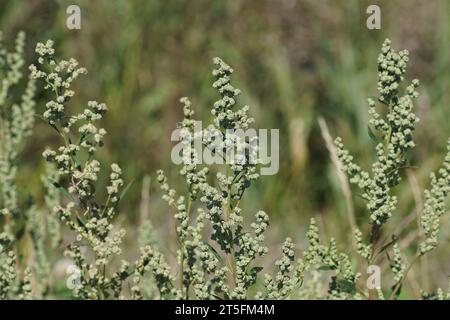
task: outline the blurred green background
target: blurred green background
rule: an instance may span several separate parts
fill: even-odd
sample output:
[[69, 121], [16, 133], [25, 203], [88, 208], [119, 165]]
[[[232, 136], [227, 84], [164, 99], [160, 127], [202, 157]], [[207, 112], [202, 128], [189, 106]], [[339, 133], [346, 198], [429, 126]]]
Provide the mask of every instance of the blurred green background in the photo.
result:
[[[384, 38], [391, 38], [395, 49], [407, 49], [412, 53], [407, 78], [419, 78], [422, 84], [416, 110], [421, 119], [416, 134], [417, 147], [409, 156], [414, 167], [397, 190], [400, 204], [390, 228], [394, 230], [400, 221], [413, 212], [418, 200], [411, 191], [426, 186], [429, 171], [437, 169], [444, 156], [447, 138], [450, 133], [450, 2], [446, 0], [363, 1], [349, 0], [331, 1], [309, 0], [208, 1], [204, 0], [107, 0], [85, 1], [0, 0], [0, 28], [11, 42], [19, 30], [26, 30], [29, 63], [36, 58], [33, 52], [35, 42], [52, 38], [62, 57], [76, 57], [90, 72], [76, 83], [77, 94], [71, 106], [82, 109], [89, 99], [105, 102], [110, 110], [102, 124], [110, 134], [99, 157], [106, 163], [117, 162], [123, 168], [126, 180], [135, 180], [122, 207], [121, 222], [132, 228], [138, 226], [143, 205], [141, 195], [143, 177], [149, 174], [152, 178], [147, 209], [162, 239], [169, 233], [172, 214], [161, 200], [158, 186], [154, 183], [155, 171], [160, 168], [165, 169], [174, 187], [180, 180], [170, 158], [170, 134], [183, 115], [178, 99], [182, 96], [190, 96], [199, 119], [210, 120], [210, 108], [218, 95], [212, 87], [212, 58], [218, 55], [235, 69], [234, 84], [243, 91], [240, 102], [249, 106], [257, 128], [280, 128], [280, 170], [277, 175], [262, 177], [246, 196], [242, 204], [250, 216], [261, 208], [271, 216], [272, 226], [268, 239], [271, 246], [278, 248], [287, 234], [295, 239], [300, 249], [305, 243], [304, 231], [310, 217], [317, 217], [325, 237], [336, 237], [344, 250], [351, 243], [345, 198], [317, 121], [320, 116], [325, 119], [333, 137], [340, 135], [364, 168], [370, 165], [374, 155], [367, 129], [367, 97], [376, 95], [377, 68], [376, 59]], [[22, 159], [24, 165], [19, 173], [24, 193], [43, 194], [38, 172], [44, 168], [40, 155], [46, 145], [55, 143], [56, 136], [44, 124], [39, 123]], [[428, 267], [432, 276], [416, 277], [432, 288], [437, 284], [444, 286], [450, 271], [448, 222], [444, 222], [441, 247], [433, 253], [433, 261]], [[82, 30], [67, 30], [66, 25], [66, 7], [72, 4], [81, 6]], [[371, 3], [381, 6], [381, 30], [368, 30], [366, 9]], [[368, 219], [363, 203], [354, 192], [353, 199], [358, 226], [365, 229]], [[412, 223], [400, 235], [407, 238], [416, 225]], [[38, 113], [45, 107], [43, 98], [38, 105]]]

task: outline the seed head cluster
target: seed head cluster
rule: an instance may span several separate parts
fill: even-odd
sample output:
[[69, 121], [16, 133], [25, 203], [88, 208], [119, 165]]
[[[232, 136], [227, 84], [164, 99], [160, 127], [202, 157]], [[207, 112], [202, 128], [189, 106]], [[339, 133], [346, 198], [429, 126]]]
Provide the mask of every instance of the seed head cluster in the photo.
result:
[[[408, 167], [407, 153], [415, 146], [413, 136], [418, 120], [413, 111], [413, 103], [418, 95], [419, 80], [403, 85], [409, 57], [408, 51], [395, 52], [389, 40], [384, 41], [378, 60], [378, 98], [368, 100], [369, 133], [375, 144], [376, 159], [369, 170], [364, 170], [345, 147], [342, 138], [336, 138], [337, 155], [350, 181], [361, 190], [368, 214], [368, 234], [364, 228], [354, 230], [354, 251], [344, 251], [334, 238], [324, 241], [315, 219], [311, 219], [306, 234], [307, 243], [303, 245], [286, 238], [270, 268], [263, 261], [264, 257], [273, 256], [265, 242], [270, 223], [269, 215], [261, 210], [249, 217], [242, 205], [246, 192], [259, 178], [258, 169], [262, 162], [257, 158], [256, 136], [242, 142], [238, 136], [225, 134], [230, 130], [249, 130], [254, 121], [249, 115], [250, 107], [239, 105], [240, 90], [233, 86], [231, 80], [234, 70], [220, 58], [213, 58], [212, 88], [219, 94], [211, 109], [212, 120], [202, 131], [197, 131], [193, 105], [187, 97], [180, 99], [183, 117], [179, 124], [183, 144], [188, 147], [177, 173], [185, 186], [172, 187], [163, 170], [158, 170], [156, 176], [162, 195], [172, 214], [177, 247], [171, 259], [167, 259], [162, 252], [157, 231], [149, 219], [143, 219], [139, 232], [139, 244], [134, 263], [123, 259], [126, 233], [115, 220], [120, 213], [120, 205], [130, 185], [126, 185], [122, 170], [118, 164], [112, 163], [106, 173], [109, 181], [102, 186], [100, 176], [106, 165], [96, 156], [108, 134], [101, 123], [108, 110], [106, 104], [90, 100], [79, 110], [74, 105], [72, 83], [87, 71], [75, 59], [63, 60], [58, 58], [52, 40], [36, 44], [37, 64], [29, 66], [30, 74], [21, 96], [14, 96], [23, 77], [25, 34], [19, 32], [13, 53], [5, 47], [0, 33], [0, 251], [0, 299], [21, 299], [48, 298], [53, 286], [52, 271], [61, 260], [58, 249], [65, 248], [64, 255], [72, 268], [70, 288], [74, 297], [84, 299], [283, 299], [300, 298], [331, 299], [396, 298], [409, 271], [416, 260], [433, 250], [439, 243], [440, 218], [446, 213], [446, 203], [450, 188], [450, 138], [442, 167], [430, 176], [430, 186], [424, 193], [424, 208], [418, 208], [423, 236], [417, 245], [416, 255], [410, 262], [395, 234], [389, 241], [384, 238], [385, 228], [399, 205], [394, 189], [401, 181], [402, 170]], [[28, 201], [21, 199], [17, 179], [19, 155], [32, 132], [35, 118], [35, 92], [37, 83], [41, 83], [49, 98], [40, 117], [58, 140], [42, 152], [46, 168], [41, 177], [44, 193], [41, 206], [32, 196]], [[367, 265], [378, 264], [384, 256], [395, 281], [387, 297], [382, 287], [369, 290], [361, 287], [360, 259]], [[216, 166], [201, 163], [195, 147], [198, 141], [215, 156], [227, 158], [230, 145], [238, 148], [238, 158]], [[422, 292], [423, 299], [450, 299], [450, 293], [439, 288], [435, 293]]]

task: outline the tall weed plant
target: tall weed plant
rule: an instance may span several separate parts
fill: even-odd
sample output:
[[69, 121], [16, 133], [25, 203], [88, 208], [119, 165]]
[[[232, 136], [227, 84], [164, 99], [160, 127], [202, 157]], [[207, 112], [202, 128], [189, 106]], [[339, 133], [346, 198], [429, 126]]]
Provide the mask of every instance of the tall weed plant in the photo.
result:
[[[280, 248], [272, 268], [264, 269], [264, 259], [271, 255], [265, 242], [265, 234], [269, 226], [269, 215], [263, 211], [245, 213], [240, 202], [259, 177], [260, 162], [249, 162], [252, 140], [242, 144], [245, 156], [240, 162], [213, 166], [198, 164], [195, 148], [190, 148], [178, 172], [186, 184], [173, 188], [162, 170], [158, 171], [156, 177], [174, 222], [173, 235], [177, 242], [176, 263], [171, 265], [152, 234], [156, 230], [148, 220], [140, 228], [145, 233], [134, 262], [127, 261], [124, 252], [125, 229], [121, 228], [117, 217], [130, 185], [123, 180], [121, 168], [115, 162], [109, 165], [109, 184], [101, 185], [98, 173], [108, 165], [100, 162], [96, 156], [108, 134], [100, 125], [109, 108], [103, 103], [89, 100], [79, 114], [70, 103], [76, 92], [72, 89], [73, 81], [87, 72], [75, 59], [61, 60], [56, 54], [53, 41], [36, 44], [37, 64], [30, 66], [30, 77], [20, 98], [12, 94], [12, 89], [22, 81], [24, 34], [19, 33], [13, 53], [0, 44], [0, 136], [0, 202], [2, 231], [0, 235], [0, 299], [47, 298], [56, 291], [52, 271], [60, 248], [64, 248], [64, 255], [71, 263], [71, 276], [67, 284], [73, 298], [90, 299], [276, 299], [397, 299], [415, 263], [439, 245], [440, 219], [446, 211], [446, 201], [450, 188], [450, 139], [441, 169], [431, 174], [429, 186], [424, 192], [424, 207], [419, 209], [421, 240], [412, 244], [416, 253], [412, 258], [402, 254], [397, 234], [388, 235], [384, 232], [396, 210], [398, 201], [394, 188], [401, 183], [404, 170], [413, 166], [408, 159], [408, 153], [415, 145], [413, 137], [418, 120], [413, 108], [419, 82], [414, 79], [407, 87], [403, 84], [409, 58], [408, 51], [394, 51], [389, 40], [384, 41], [378, 60], [378, 97], [368, 100], [369, 134], [375, 145], [376, 159], [369, 171], [363, 169], [345, 147], [342, 139], [336, 138], [337, 160], [366, 205], [368, 229], [354, 226], [355, 249], [347, 252], [341, 250], [335, 239], [322, 241], [317, 222], [312, 218], [306, 236], [308, 246], [303, 250], [288, 237]], [[211, 110], [212, 122], [199, 135], [195, 131], [194, 107], [188, 97], [180, 100], [184, 117], [179, 124], [184, 140], [193, 145], [197, 138], [206, 146], [215, 135], [231, 129], [249, 129], [254, 121], [249, 115], [250, 108], [239, 104], [239, 91], [230, 81], [234, 70], [220, 58], [214, 58], [213, 87], [218, 97]], [[42, 181], [46, 191], [44, 205], [38, 206], [31, 196], [20, 201], [16, 176], [20, 152], [31, 133], [36, 117], [46, 123], [60, 143], [42, 151], [47, 164]], [[383, 280], [380, 286], [368, 287], [360, 270], [388, 262], [392, 275], [392, 283]], [[36, 80], [50, 96], [41, 115], [35, 115], [35, 100]], [[422, 291], [423, 298], [450, 298], [450, 294], [438, 289], [432, 293]], [[223, 138], [214, 151], [222, 155], [228, 144], [235, 142]]]

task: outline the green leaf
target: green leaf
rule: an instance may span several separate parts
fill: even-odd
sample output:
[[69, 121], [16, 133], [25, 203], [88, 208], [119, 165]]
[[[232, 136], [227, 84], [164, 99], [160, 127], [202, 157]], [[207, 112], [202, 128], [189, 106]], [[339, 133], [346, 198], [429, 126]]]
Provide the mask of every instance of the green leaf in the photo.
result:
[[85, 228], [85, 224], [81, 219], [81, 218], [77, 216], [76, 219], [78, 223], [81, 227]]
[[131, 180], [128, 184], [122, 191], [119, 196], [119, 201], [123, 200], [122, 199], [126, 194], [133, 183], [134, 182], [134, 178], [133, 180]]
[[25, 224], [23, 224], [17, 231], [15, 234], [15, 238], [19, 240], [22, 238], [25, 232]]
[[334, 270], [335, 268], [334, 266], [328, 265], [323, 265], [319, 267], [318, 270]]
[[[396, 243], [398, 239], [396, 235], [392, 235], [392, 240], [386, 244], [376, 253], [375, 257], [377, 257], [377, 256], [385, 251], [394, 244]], [[388, 254], [387, 253], [388, 259], [390, 258]]]
[[252, 269], [251, 267], [250, 274], [257, 274], [264, 269], [262, 268], [264, 267], [253, 267]]
[[67, 198], [73, 202], [75, 202], [75, 200], [72, 195], [68, 192], [68, 190], [56, 181], [52, 181], [52, 184], [62, 192], [66, 198]]
[[34, 116], [45, 122], [45, 123], [50, 125], [54, 130], [57, 130], [55, 131], [59, 133], [57, 134], [61, 134], [61, 133], [58, 128], [54, 125], [50, 123], [44, 118], [40, 115], [39, 114], [35, 114]]
[[[396, 301], [401, 294], [402, 290], [402, 285], [400, 285], [394, 296], [394, 297]], [[393, 285], [389, 291], [387, 296], [390, 297], [397, 284]]]
[[92, 137], [90, 136], [94, 136], [93, 135], [92, 133], [88, 134], [84, 134], [80, 137], [78, 145], [81, 145], [82, 142], [86, 141]]
[[246, 287], [250, 287], [256, 283], [258, 274], [261, 270], [262, 272], [263, 267], [252, 267], [247, 273], [247, 274], [249, 277], [246, 282], [245, 285]]
[[397, 238], [395, 235], [392, 235], [392, 240], [386, 244], [380, 249], [379, 253], [383, 252], [384, 251], [397, 242], [398, 239]]
[[210, 244], [205, 241], [204, 242], [204, 243], [210, 250], [214, 255], [219, 262], [223, 261], [222, 260], [222, 257], [220, 255]]
[[353, 294], [356, 293], [356, 287], [354, 282], [344, 279], [337, 279], [336, 282], [337, 287], [341, 290], [339, 291], [341, 291]]
[[367, 126], [369, 136], [371, 139], [373, 141], [377, 143], [381, 142], [381, 139], [375, 135], [369, 125], [368, 128]]

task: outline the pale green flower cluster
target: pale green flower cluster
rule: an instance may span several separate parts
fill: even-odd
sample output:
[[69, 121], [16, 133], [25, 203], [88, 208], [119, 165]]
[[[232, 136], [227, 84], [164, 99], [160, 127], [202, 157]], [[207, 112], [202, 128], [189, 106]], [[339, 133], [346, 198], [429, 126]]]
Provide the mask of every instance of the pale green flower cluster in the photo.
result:
[[449, 138], [447, 148], [447, 154], [444, 161], [443, 167], [439, 169], [439, 178], [433, 172], [430, 177], [431, 181], [431, 187], [429, 190], [425, 190], [424, 195], [425, 200], [423, 212], [421, 218], [421, 222], [425, 235], [425, 241], [420, 244], [420, 254], [422, 255], [438, 246], [438, 236], [440, 224], [440, 218], [445, 212], [445, 202], [450, 190], [450, 140]]
[[[32, 197], [27, 201], [18, 198], [17, 176], [19, 160], [18, 155], [22, 152], [27, 138], [31, 135], [34, 124], [35, 90], [35, 79], [29, 78], [21, 97], [16, 97], [17, 87], [20, 87], [23, 76], [25, 37], [25, 33], [21, 32], [17, 35], [14, 52], [9, 52], [4, 45], [0, 34], [0, 175], [0, 213], [2, 220], [2, 230], [0, 230], [0, 299], [23, 299], [32, 297], [32, 290], [35, 296], [41, 296], [46, 289], [47, 280], [50, 272], [48, 255], [45, 251], [45, 242], [48, 235], [47, 230], [48, 226], [44, 217], [44, 212], [35, 207]], [[33, 271], [41, 280], [40, 285], [33, 289], [30, 284]], [[31, 248], [26, 252], [21, 251], [20, 244], [28, 241]], [[34, 257], [33, 262], [30, 256]]]
[[[117, 230], [112, 222], [117, 212], [117, 206], [127, 188], [123, 188], [124, 184], [120, 167], [116, 164], [111, 164], [110, 182], [106, 189], [107, 199], [103, 204], [97, 201], [99, 189], [96, 185], [101, 167], [100, 162], [94, 158], [95, 153], [102, 145], [106, 131], [93, 123], [100, 121], [107, 110], [106, 104], [89, 101], [86, 108], [80, 113], [71, 116], [68, 105], [74, 93], [70, 86], [79, 75], [86, 73], [86, 69], [81, 67], [75, 59], [57, 61], [51, 39], [44, 44], [38, 43], [35, 51], [39, 55], [38, 66], [29, 66], [33, 79], [43, 79], [46, 83], [45, 88], [53, 94], [53, 100], [47, 102], [43, 118], [61, 137], [62, 145], [53, 150], [49, 148], [44, 151], [43, 156], [52, 165], [48, 168], [56, 168], [57, 172], [52, 171], [52, 176], [68, 182], [64, 185], [53, 182], [53, 186], [61, 189], [68, 199], [65, 205], [59, 205], [54, 198], [55, 190], [49, 180], [43, 181], [49, 190], [46, 201], [63, 222], [75, 233], [75, 239], [69, 245], [65, 253], [71, 259], [80, 272], [79, 284], [73, 287], [75, 296], [89, 299], [124, 298], [123, 285], [130, 277], [133, 284], [128, 296], [137, 299], [142, 297], [139, 278], [156, 266], [160, 269], [159, 256], [144, 248], [138, 261], [131, 268], [125, 261], [120, 270], [114, 271], [112, 260], [122, 254], [121, 244], [125, 233], [124, 229]], [[57, 243], [59, 235], [52, 227], [52, 232]]]
[[[3, 300], [8, 299], [11, 287], [14, 286], [17, 277], [16, 266], [16, 257], [13, 251], [9, 251], [5, 254], [6, 253], [1, 249], [0, 262], [0, 299]], [[4, 249], [6, 239], [4, 238], [6, 234], [0, 234], [0, 240], [2, 243], [2, 249]]]
[[26, 268], [24, 271], [24, 274], [22, 282], [20, 284], [18, 292], [17, 298], [21, 300], [30, 300], [33, 298], [32, 293], [32, 287], [31, 282], [32, 274], [30, 269]]
[[17, 84], [22, 77], [21, 67], [24, 65], [23, 55], [25, 43], [25, 32], [20, 32], [17, 36], [15, 44], [15, 52], [8, 52], [4, 45], [3, 40], [3, 35], [4, 34], [0, 33], [0, 66], [2, 73], [1, 87], [0, 94], [0, 106], [4, 106], [7, 98], [8, 97], [8, 93], [11, 87]]
[[424, 300], [450, 300], [450, 278], [449, 276], [448, 288], [447, 292], [443, 292], [445, 291], [441, 288], [439, 288], [433, 293], [429, 293], [423, 290], [421, 290], [421, 295]]
[[[34, 205], [29, 208], [27, 213], [28, 219], [29, 232], [34, 246], [34, 270], [36, 277], [39, 281], [36, 285], [38, 288], [34, 294], [37, 295], [47, 291], [50, 281], [51, 268], [50, 263], [49, 254], [47, 246], [48, 225], [44, 219], [44, 215]], [[31, 269], [30, 271], [30, 279], [31, 277]]]
[[233, 110], [237, 101], [237, 97], [241, 91], [233, 87], [230, 82], [233, 69], [218, 57], [217, 57], [212, 60], [216, 66], [212, 73], [216, 80], [213, 84], [213, 88], [217, 89], [221, 96], [219, 100], [214, 103], [211, 113], [215, 117], [213, 121], [216, 128], [231, 129], [247, 129], [254, 120], [247, 115], [249, 107], [245, 106], [238, 110]]
[[[52, 209], [56, 207], [60, 204], [60, 191], [57, 185], [59, 178], [59, 174], [57, 168], [51, 162], [46, 162], [45, 170], [45, 174], [41, 175], [41, 180], [45, 188], [45, 194], [44, 198], [46, 207], [53, 211]], [[59, 246], [61, 239], [61, 233], [59, 219], [56, 214], [50, 214], [46, 216], [47, 229], [47, 233], [50, 239], [51, 248], [55, 249]]]
[[[268, 250], [264, 243], [264, 234], [269, 224], [269, 216], [262, 211], [256, 212], [255, 221], [251, 225], [252, 233], [244, 228], [244, 217], [239, 206], [245, 191], [259, 176], [257, 172], [258, 161], [251, 162], [242, 159], [223, 165], [224, 169], [215, 173], [216, 183], [212, 185], [208, 177], [211, 172], [210, 168], [199, 164], [194, 144], [196, 139], [201, 139], [202, 146], [211, 147], [211, 141], [215, 141], [214, 149], [225, 158], [227, 145], [238, 145], [232, 137], [226, 135], [217, 143], [219, 135], [230, 129], [248, 129], [253, 120], [248, 115], [248, 105], [237, 109], [237, 100], [240, 90], [233, 87], [230, 81], [233, 69], [220, 59], [216, 57], [213, 61], [217, 68], [212, 72], [215, 79], [213, 86], [219, 93], [220, 99], [214, 103], [212, 111], [214, 118], [211, 125], [200, 132], [195, 132], [194, 112], [189, 98], [182, 98], [184, 118], [180, 124], [184, 143], [191, 147], [180, 170], [180, 175], [185, 179], [188, 191], [188, 195], [177, 195], [177, 191], [169, 186], [163, 172], [159, 170], [157, 179], [164, 193], [163, 198], [174, 209], [178, 242], [180, 246], [177, 256], [180, 270], [176, 273], [180, 276], [175, 286], [183, 298], [195, 297], [201, 299], [221, 298], [226, 299], [242, 299], [249, 298], [249, 289], [257, 283], [257, 278], [263, 267], [253, 265], [256, 259], [267, 254]], [[282, 257], [275, 263], [278, 270], [275, 279], [266, 274], [266, 292], [257, 293], [257, 298], [283, 298], [289, 295], [300, 281], [294, 267], [294, 254], [292, 242], [289, 238], [283, 246]], [[240, 145], [248, 151], [247, 155], [254, 156], [255, 148], [250, 148], [251, 141]], [[202, 231], [207, 223], [210, 229], [209, 239], [204, 236]]]
[[1, 116], [0, 131], [0, 185], [2, 199], [1, 206], [12, 214], [16, 214], [17, 206], [17, 190], [15, 183], [17, 168], [14, 164], [18, 154], [23, 147], [24, 140], [30, 135], [34, 122], [34, 99], [35, 87], [34, 80], [30, 79], [19, 103], [8, 103], [7, 99], [11, 92], [14, 86], [18, 84], [22, 77], [21, 67], [24, 65], [23, 53], [25, 42], [25, 35], [22, 31], [16, 38], [16, 47], [14, 52], [8, 52], [4, 47], [2, 41], [2, 36], [0, 33], [0, 72], [1, 76], [0, 99]]
[[[445, 202], [450, 189], [450, 140], [447, 154], [443, 166], [439, 171], [439, 177], [431, 173], [431, 188], [425, 191], [425, 201], [423, 211], [420, 219], [424, 232], [425, 240], [419, 244], [417, 253], [409, 264], [405, 264], [400, 251], [397, 237], [393, 234], [392, 241], [385, 243], [380, 243], [381, 228], [393, 214], [397, 207], [397, 197], [392, 194], [392, 189], [401, 182], [400, 171], [408, 166], [406, 155], [407, 151], [414, 147], [413, 135], [416, 124], [419, 120], [413, 112], [413, 101], [418, 95], [416, 90], [419, 84], [419, 80], [413, 80], [405, 89], [405, 93], [400, 95], [401, 87], [407, 67], [408, 58], [409, 54], [407, 50], [397, 52], [392, 49], [390, 40], [385, 40], [378, 58], [378, 100], [386, 110], [380, 114], [376, 109], [376, 104], [373, 99], [369, 99], [369, 134], [376, 143], [376, 154], [377, 160], [373, 163], [371, 172], [364, 171], [345, 148], [341, 138], [337, 138], [335, 142], [338, 156], [351, 182], [360, 188], [370, 215], [371, 232], [368, 245], [364, 241], [361, 230], [354, 230], [354, 235], [357, 251], [369, 264], [373, 264], [380, 254], [392, 247], [392, 257], [387, 255], [395, 283], [390, 298], [396, 298], [407, 273], [418, 258], [438, 245], [439, 219], [445, 212]], [[383, 292], [379, 288], [376, 294], [381, 298], [384, 298]]]
[[[53, 258], [48, 252], [57, 248], [62, 242], [60, 226], [65, 225], [72, 231], [65, 254], [72, 262], [79, 277], [73, 287], [74, 296], [84, 299], [142, 299], [146, 298], [177, 299], [288, 299], [293, 297], [339, 299], [386, 298], [381, 287], [367, 291], [357, 285], [362, 276], [353, 265], [352, 255], [342, 252], [333, 237], [325, 243], [321, 240], [316, 222], [312, 218], [307, 233], [308, 247], [296, 257], [297, 246], [290, 238], [286, 239], [271, 272], [262, 274], [260, 259], [269, 253], [265, 243], [265, 234], [269, 226], [269, 215], [259, 210], [250, 224], [240, 207], [245, 191], [259, 178], [257, 170], [260, 163], [256, 156], [255, 137], [239, 145], [237, 137], [226, 135], [227, 130], [249, 129], [254, 120], [248, 116], [249, 106], [237, 107], [240, 91], [231, 84], [232, 68], [219, 58], [214, 58], [213, 85], [220, 97], [212, 107], [213, 121], [202, 132], [196, 132], [193, 107], [188, 98], [181, 98], [184, 118], [180, 123], [182, 142], [190, 147], [178, 172], [187, 185], [184, 193], [171, 188], [162, 169], [156, 173], [165, 200], [173, 211], [178, 248], [176, 252], [176, 270], [171, 267], [158, 249], [154, 229], [149, 221], [143, 221], [139, 236], [140, 254], [134, 263], [120, 259], [125, 231], [113, 223], [120, 203], [129, 186], [125, 186], [121, 168], [115, 162], [110, 166], [109, 183], [103, 188], [99, 187], [99, 175], [103, 165], [95, 157], [98, 148], [102, 147], [106, 131], [97, 125], [107, 111], [106, 104], [92, 101], [79, 113], [71, 112], [69, 105], [75, 93], [71, 88], [73, 81], [86, 72], [75, 59], [57, 60], [52, 40], [37, 44], [38, 64], [30, 66], [31, 77], [18, 104], [13, 102], [11, 91], [22, 78], [24, 33], [17, 36], [15, 52], [9, 53], [0, 41], [0, 211], [3, 230], [0, 230], [0, 299], [20, 299], [45, 298], [50, 289]], [[424, 195], [425, 202], [421, 217], [424, 239], [418, 246], [416, 257], [408, 264], [406, 255], [402, 255], [397, 237], [393, 236], [390, 242], [382, 243], [381, 228], [389, 219], [398, 205], [392, 189], [401, 181], [400, 171], [407, 166], [406, 152], [415, 146], [412, 137], [418, 119], [413, 112], [413, 101], [417, 96], [418, 81], [414, 80], [405, 89], [404, 95], [400, 95], [408, 60], [408, 51], [395, 52], [386, 39], [378, 59], [378, 100], [386, 109], [379, 113], [375, 101], [369, 98], [370, 136], [376, 143], [376, 160], [369, 173], [357, 165], [340, 138], [336, 139], [337, 153], [351, 181], [360, 188], [368, 210], [371, 232], [367, 237], [358, 229], [354, 230], [355, 250], [370, 266], [386, 253], [395, 283], [388, 298], [396, 298], [411, 266], [417, 259], [437, 246], [441, 217], [446, 211], [445, 205], [450, 188], [450, 139], [443, 167], [431, 176], [431, 185]], [[46, 103], [42, 118], [59, 135], [61, 145], [45, 149], [46, 171], [41, 178], [46, 192], [44, 201], [52, 211], [49, 215], [32, 201], [19, 201], [16, 183], [17, 157], [33, 127], [35, 79], [42, 79], [52, 98]], [[227, 157], [227, 147], [235, 145], [245, 151], [237, 161], [209, 167], [200, 163], [195, 145], [198, 139], [216, 155]], [[422, 293], [425, 299], [448, 299], [450, 295], [439, 288], [435, 294]], [[22, 251], [21, 244], [26, 242], [32, 253]]]
[[[208, 176], [212, 171], [210, 167], [200, 165], [197, 160], [196, 150], [192, 147], [180, 171], [181, 176], [185, 178], [188, 191], [187, 195], [177, 195], [177, 191], [168, 185], [167, 179], [162, 171], [158, 171], [157, 179], [163, 192], [163, 199], [174, 209], [179, 247], [177, 256], [180, 269], [177, 273], [179, 279], [175, 282], [167, 280], [170, 285], [178, 288], [175, 297], [204, 299], [218, 298], [223, 299], [243, 299], [252, 298], [250, 289], [258, 283], [258, 278], [263, 268], [255, 265], [256, 258], [267, 255], [268, 249], [264, 244], [264, 234], [269, 225], [269, 216], [262, 211], [256, 212], [255, 221], [250, 224], [252, 231], [246, 230], [243, 216], [239, 204], [245, 191], [258, 176], [256, 170], [258, 163], [225, 164], [225, 169], [216, 173], [216, 184], [212, 185]], [[253, 297], [257, 299], [285, 299], [291, 297], [303, 285], [306, 272], [331, 271], [328, 298], [342, 299], [361, 298], [355, 287], [360, 275], [354, 272], [352, 264], [348, 255], [338, 251], [335, 240], [331, 239], [329, 245], [320, 244], [319, 231], [313, 219], [308, 232], [309, 246], [300, 259], [295, 259], [295, 245], [289, 237], [283, 245], [280, 258], [275, 262], [276, 275], [266, 274], [262, 277], [264, 288], [257, 291]], [[236, 111], [237, 95], [241, 92], [230, 84], [233, 69], [216, 57], [213, 62], [218, 66], [212, 73], [217, 78], [213, 85], [222, 97], [213, 106], [213, 126], [208, 127], [200, 136], [196, 136], [194, 114], [191, 103], [187, 98], [182, 98], [184, 116], [181, 127], [185, 143], [192, 146], [197, 138], [202, 139], [202, 143], [207, 146], [216, 137], [212, 127], [219, 130], [248, 128], [252, 121], [247, 115], [248, 108], [244, 107]], [[204, 233], [205, 225], [209, 225], [211, 232], [206, 239]], [[224, 141], [218, 149], [224, 149], [228, 141]]]
[[287, 237], [282, 249], [282, 256], [274, 263], [278, 271], [274, 279], [269, 274], [265, 274], [264, 284], [266, 288], [266, 294], [258, 293], [258, 298], [271, 299], [282, 299], [287, 297], [296, 289], [298, 284], [300, 283], [301, 275], [295, 273], [293, 263], [295, 259], [294, 246], [291, 239]]
[[358, 294], [356, 288], [357, 282], [361, 275], [353, 270], [353, 267], [349, 256], [346, 254], [338, 250], [335, 239], [331, 238], [328, 245], [321, 244], [318, 228], [314, 219], [311, 219], [310, 226], [307, 235], [309, 242], [309, 247], [304, 254], [305, 270], [312, 268], [323, 271], [329, 270], [333, 270], [334, 274], [331, 278], [328, 291], [328, 298], [333, 299], [343, 299], [358, 298]]
[[354, 235], [355, 241], [357, 245], [357, 251], [366, 261], [370, 261], [372, 253], [372, 245], [370, 244], [365, 244], [363, 241], [363, 236], [362, 232], [358, 229], [354, 230]]
[[393, 246], [393, 257], [391, 258], [390, 265], [392, 271], [394, 275], [394, 280], [397, 284], [403, 278], [406, 267], [402, 260], [401, 253], [397, 243], [396, 242]]
[[363, 192], [362, 196], [365, 200], [370, 214], [370, 220], [373, 225], [372, 230], [372, 237], [376, 238], [381, 227], [391, 216], [397, 205], [397, 198], [391, 195], [391, 188], [397, 185], [400, 180], [400, 170], [407, 165], [407, 160], [404, 156], [406, 152], [414, 146], [412, 135], [418, 119], [412, 111], [413, 105], [412, 101], [418, 94], [415, 89], [419, 86], [418, 80], [414, 80], [406, 89], [405, 95], [399, 96], [399, 90], [408, 61], [408, 54], [407, 50], [397, 53], [392, 49], [390, 40], [386, 40], [383, 44], [382, 51], [378, 59], [379, 80], [378, 82], [379, 100], [387, 109], [386, 117], [382, 118], [376, 110], [375, 100], [369, 99], [369, 112], [370, 118], [369, 122], [377, 131], [378, 137], [369, 129], [373, 137], [377, 141], [376, 150], [377, 161], [372, 166], [372, 175], [363, 170], [353, 162], [353, 158], [345, 148], [341, 139], [337, 137], [336, 142], [339, 157], [342, 162], [351, 182], [357, 185]]

